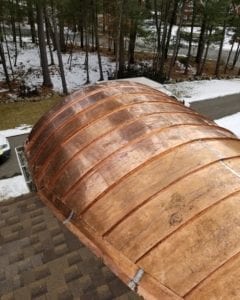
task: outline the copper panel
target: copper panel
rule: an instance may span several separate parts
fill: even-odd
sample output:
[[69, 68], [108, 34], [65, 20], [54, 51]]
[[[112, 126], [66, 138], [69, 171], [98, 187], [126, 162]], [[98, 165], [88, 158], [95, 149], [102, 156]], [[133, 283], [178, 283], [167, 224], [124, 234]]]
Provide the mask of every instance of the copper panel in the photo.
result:
[[240, 290], [240, 280], [233, 280], [234, 284], [225, 285], [229, 278], [239, 277], [239, 263], [240, 241], [239, 236], [240, 212], [239, 208], [240, 192], [240, 140], [232, 133], [222, 128], [163, 93], [141, 84], [125, 81], [115, 81], [84, 88], [68, 97], [42, 117], [34, 127], [25, 146], [25, 150], [31, 172], [41, 198], [60, 219], [66, 219], [72, 210], [75, 216], [65, 225], [71, 230], [112, 268], [115, 273], [126, 283], [132, 280], [138, 269], [143, 267], [144, 273], [137, 287], [139, 293], [147, 299], [210, 299], [223, 294], [225, 299], [230, 299], [232, 295]]

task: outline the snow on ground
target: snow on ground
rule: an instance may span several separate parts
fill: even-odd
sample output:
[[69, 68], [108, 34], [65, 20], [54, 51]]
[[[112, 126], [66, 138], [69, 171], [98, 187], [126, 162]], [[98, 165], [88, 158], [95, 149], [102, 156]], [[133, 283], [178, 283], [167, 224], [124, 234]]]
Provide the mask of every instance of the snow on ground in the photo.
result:
[[240, 79], [233, 79], [231, 80], [214, 80], [188, 81], [182, 82], [174, 84], [164, 84], [163, 86], [175, 96], [179, 99], [183, 100], [188, 103], [219, 97], [232, 94], [240, 93]]
[[[224, 41], [223, 46], [223, 50], [230, 50], [232, 46], [232, 39], [234, 35], [234, 32], [231, 27], [230, 27], [226, 29]], [[142, 29], [147, 32], [151, 32], [156, 42], [156, 28], [154, 19], [147, 19], [142, 26]], [[172, 31], [170, 43], [174, 44], [176, 39], [178, 28], [177, 24], [172, 27]], [[197, 26], [195, 26], [193, 30], [193, 35], [194, 33], [195, 40], [197, 40], [196, 37], [200, 35], [201, 27]], [[184, 26], [181, 28], [181, 32], [190, 33], [191, 31], [191, 27], [189, 26]], [[210, 43], [210, 48], [217, 49], [219, 48], [219, 43], [221, 42]], [[187, 48], [189, 43], [185, 40], [181, 39], [181, 45]], [[236, 42], [233, 47], [233, 51], [237, 51], [238, 43]], [[144, 37], [141, 41], [141, 37], [139, 40], [139, 44], [144, 44]], [[197, 46], [197, 42], [196, 41], [192, 41], [192, 46]], [[222, 30], [222, 27], [219, 27], [218, 30]], [[162, 31], [163, 29], [164, 23], [162, 26]], [[215, 33], [215, 30], [213, 30], [213, 33]]]
[[[72, 65], [72, 69], [70, 71], [67, 62], [70, 54], [63, 54], [63, 62], [65, 66], [65, 74], [68, 87], [69, 91], [77, 90], [81, 86], [86, 83], [86, 71], [84, 68], [85, 54], [82, 52], [73, 53]], [[100, 77], [99, 73], [98, 60], [96, 53], [89, 53], [89, 71], [90, 83], [94, 83], [98, 81]], [[104, 77], [105, 81], [107, 78], [108, 72], [111, 73], [114, 68], [114, 63], [112, 63], [108, 57], [102, 56], [102, 62]], [[61, 79], [58, 73], [54, 72], [51, 76], [55, 91], [61, 91], [62, 89]], [[55, 57], [55, 61], [57, 61], [56, 59]]]
[[14, 136], [24, 134], [30, 133], [30, 132], [32, 128], [32, 126], [24, 124], [21, 125], [13, 129], [9, 129], [0, 131], [0, 134], [6, 137]]
[[214, 121], [220, 126], [229, 129], [231, 131], [240, 138], [240, 112], [237, 113]]
[[[40, 64], [40, 56], [38, 47], [35, 46], [29, 43], [29, 37], [25, 37], [24, 40], [25, 45], [23, 49], [18, 49], [17, 65], [14, 69], [13, 77], [17, 79], [23, 80], [28, 86], [29, 82], [31, 86], [37, 86], [42, 84], [42, 78]], [[70, 53], [62, 54], [62, 56], [67, 84], [69, 92], [76, 90], [86, 82], [85, 57], [85, 52], [77, 51], [72, 54], [72, 65], [70, 71], [69, 54]], [[61, 78], [59, 73], [57, 56], [56, 51], [53, 53], [55, 65], [49, 67], [54, 90], [61, 92], [62, 88]], [[97, 55], [96, 53], [89, 53], [89, 72], [90, 82], [94, 83], [100, 79]], [[102, 56], [102, 68], [103, 66], [104, 79], [107, 79], [108, 73], [112, 73], [115, 65], [108, 56]], [[9, 41], [9, 45], [11, 52], [11, 57], [14, 58], [14, 49], [13, 44]], [[0, 81], [4, 80], [4, 74], [2, 69], [0, 69]], [[49, 52], [48, 54], [48, 62], [51, 63]]]
[[24, 177], [20, 175], [11, 178], [0, 180], [0, 201], [15, 197], [19, 196], [23, 194], [29, 193], [28, 187], [27, 186], [24, 180]]

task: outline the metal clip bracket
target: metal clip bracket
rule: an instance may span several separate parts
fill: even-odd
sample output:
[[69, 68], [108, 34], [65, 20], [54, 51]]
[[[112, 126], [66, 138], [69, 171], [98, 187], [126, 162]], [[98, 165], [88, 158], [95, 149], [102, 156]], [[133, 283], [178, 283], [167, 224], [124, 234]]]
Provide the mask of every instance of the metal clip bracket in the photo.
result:
[[74, 215], [74, 211], [72, 209], [69, 215], [63, 222], [63, 224], [65, 224], [69, 223]]
[[128, 286], [131, 290], [136, 291], [137, 289], [137, 287], [142, 278], [144, 274], [144, 270], [141, 268], [137, 270], [136, 274], [135, 274], [133, 279], [128, 283]]

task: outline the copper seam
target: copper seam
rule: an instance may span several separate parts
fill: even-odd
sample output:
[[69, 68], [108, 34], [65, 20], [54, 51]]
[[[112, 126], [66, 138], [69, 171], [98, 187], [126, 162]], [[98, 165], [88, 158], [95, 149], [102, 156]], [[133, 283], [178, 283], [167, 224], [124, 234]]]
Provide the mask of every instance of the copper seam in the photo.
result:
[[150, 137], [159, 132], [166, 131], [164, 130], [169, 130], [170, 128], [181, 127], [186, 127], [184, 126], [193, 127], [204, 127], [215, 128], [215, 126], [218, 130], [220, 128], [216, 125], [211, 125], [207, 124], [202, 125], [196, 124], [182, 124], [178, 125], [174, 125], [163, 128], [159, 128], [152, 130], [149, 132], [135, 139], [123, 146], [119, 148], [106, 157], [96, 164], [91, 168], [77, 181], [73, 184], [71, 188], [67, 190], [63, 197], [64, 200], [69, 193], [70, 189], [75, 190], [77, 184], [83, 180], [83, 178], [87, 176], [92, 170], [94, 167], [95, 171], [94, 170], [93, 174], [97, 172], [96, 168], [101, 164], [113, 156], [113, 155], [127, 147], [130, 146], [137, 144], [137, 143], [146, 139]]
[[[29, 158], [30, 161], [34, 160], [36, 155], [39, 156], [38, 153], [41, 149], [46, 144], [48, 139], [57, 131], [64, 127], [64, 126], [68, 124], [78, 117], [79, 117], [79, 115], [90, 110], [95, 107], [100, 106], [102, 102], [106, 102], [110, 99], [116, 95], [113, 95], [106, 97], [100, 101], [98, 101], [82, 110], [77, 113], [70, 118], [68, 119], [57, 128], [56, 127], [54, 133], [52, 128], [50, 132], [43, 143], [39, 146], [36, 148], [39, 148], [32, 157]], [[166, 103], [181, 106], [179, 107], [184, 107], [182, 104], [177, 102], [170, 99], [166, 100], [162, 99], [156, 99], [152, 101], [140, 101], [137, 103]], [[187, 109], [185, 110], [190, 111], [195, 115], [199, 115], [197, 116], [201, 117], [199, 114], [190, 109], [185, 107]], [[28, 151], [32, 148], [31, 145], [34, 140], [32, 141], [30, 138], [28, 146]], [[137, 95], [140, 93], [129, 93], [126, 95]], [[156, 93], [148, 93], [151, 94], [155, 97], [157, 97], [158, 96], [154, 94]], [[122, 106], [127, 106], [124, 102]], [[120, 100], [120, 101], [122, 100], [118, 98], [116, 102]]]
[[[75, 118], [80, 114], [84, 112], [88, 111], [98, 106], [104, 102], [108, 102], [112, 97], [114, 101], [115, 100], [117, 99], [113, 98], [114, 97], [117, 95], [108, 95], [108, 96], [99, 101], [95, 101], [94, 103], [91, 103], [86, 107], [79, 111], [73, 115], [63, 123], [57, 128], [55, 128], [55, 130], [59, 130], [60, 129], [71, 121]], [[49, 120], [54, 121], [52, 120], [59, 116], [59, 114], [67, 110], [65, 109], [70, 107], [68, 107], [64, 106], [64, 110], [63, 108], [57, 115], [54, 116]], [[166, 101], [165, 102], [162, 98], [161, 100], [163, 101], [155, 100], [157, 101], [143, 101], [138, 103], [142, 103], [147, 102], [147, 103], [152, 102], [158, 102], [165, 103]], [[125, 95], [137, 95], [140, 93], [136, 92], [138, 93], [128, 93]], [[37, 139], [35, 138], [31, 138], [30, 140], [30, 144]], [[167, 103], [171, 103], [181, 105], [172, 101], [168, 101]], [[51, 131], [54, 129], [52, 127], [49, 135], [47, 138], [51, 136], [52, 135]], [[44, 122], [44, 123], [41, 127], [41, 128], [45, 126], [43, 125], [45, 124], [47, 127], [47, 122]], [[43, 130], [41, 130], [37, 137], [39, 137], [39, 136]], [[122, 95], [121, 92], [120, 94], [116, 94], [118, 95]], [[120, 99], [122, 98], [118, 99], [118, 100], [122, 100]], [[30, 145], [29, 150], [31, 147]], [[150, 92], [149, 94], [151, 94]], [[154, 93], [153, 95], [155, 95]], [[83, 100], [82, 98], [81, 100]]]
[[[204, 279], [200, 280], [200, 282], [195, 285], [185, 294], [180, 296], [181, 295], [177, 294], [180, 298], [185, 299], [187, 299], [184, 297], [186, 297], [194, 291], [200, 284], [206, 280], [225, 265], [229, 263], [229, 261], [236, 259], [240, 254], [240, 251], [239, 251], [232, 256], [224, 261], [215, 269], [208, 274]], [[232, 196], [240, 192], [240, 190], [234, 192], [228, 196], [227, 197], [227, 198]], [[161, 284], [170, 290], [173, 291], [175, 291], [171, 289], [171, 288], [159, 281]], [[151, 273], [152, 278], [153, 278], [158, 281], [158, 279], [154, 276]], [[224, 198], [219, 201], [220, 203], [226, 199]], [[137, 266], [141, 267], [141, 264]], [[146, 273], [149, 273], [146, 271], [145, 269]], [[87, 223], [86, 224], [89, 226]], [[135, 263], [136, 265], [136, 262]]]
[[[44, 126], [44, 123], [50, 121], [61, 113], [66, 107], [66, 106], [62, 107], [62, 103], [58, 103], [56, 106], [57, 109], [59, 105], [60, 106], [60, 110], [55, 111], [51, 113], [49, 113], [49, 115], [45, 117], [45, 115], [42, 117], [36, 125], [37, 126], [39, 127], [41, 125], [41, 127], [35, 129], [35, 135], [39, 129], [39, 131], [40, 131], [38, 135], [41, 133], [46, 126], [46, 125]], [[98, 94], [98, 93], [103, 91], [107, 89], [105, 87], [104, 89], [94, 90], [87, 95], [84, 92], [83, 94], [78, 96], [76, 99], [72, 98], [72, 101], [70, 100], [64, 104], [68, 106], [69, 107], [73, 104], [86, 98], [89, 96], [92, 96]], [[31, 140], [35, 141], [37, 137], [31, 136], [30, 136]], [[70, 96], [73, 97], [74, 93]], [[66, 100], [68, 97], [64, 99]], [[41, 124], [42, 122], [43, 124], [42, 126]], [[44, 128], [42, 129], [43, 126]], [[31, 133], [29, 134], [31, 135]], [[77, 94], [77, 91], [76, 92]]]
[[[85, 145], [78, 151], [67, 161], [66, 161], [58, 172], [62, 172], [60, 171], [71, 161], [82, 151], [93, 143], [99, 140], [103, 137], [110, 133], [122, 128], [122, 127], [127, 126], [132, 123], [133, 123], [141, 118], [141, 117], [151, 115], [159, 114], [162, 112], [153, 112], [155, 113], [144, 114], [139, 117], [129, 121], [117, 127], [112, 128], [108, 131], [100, 135], [92, 140], [92, 141]], [[115, 110], [106, 115], [105, 115], [98, 119], [95, 119], [93, 122], [87, 123], [87, 125], [77, 129], [77, 130], [60, 144], [61, 146], [64, 145], [77, 135], [83, 130], [92, 126], [92, 124], [96, 123], [101, 120], [108, 117], [110, 115], [115, 113], [126, 109], [127, 108], [122, 108], [118, 110]], [[59, 153], [63, 149], [59, 148], [57, 148], [48, 156], [48, 160], [41, 165], [41, 169], [39, 174], [37, 175], [39, 180], [41, 180], [41, 176], [45, 169], [50, 165], [52, 157]], [[55, 175], [54, 179], [56, 179], [59, 177], [57, 172], [57, 175]], [[128, 105], [130, 106], [134, 105], [133, 103], [132, 105]]]
[[[91, 96], [97, 95], [97, 94], [109, 89], [116, 89], [119, 87], [116, 85], [110, 86], [106, 85], [106, 87], [95, 90], [97, 89], [95, 89], [91, 91], [87, 94], [84, 92], [76, 98], [75, 99], [73, 98], [75, 93], [78, 93], [78, 91], [69, 96], [73, 99], [68, 100], [68, 102], [66, 102], [64, 107], [61, 108], [62, 104], [60, 101], [56, 106], [60, 106], [60, 110], [56, 111], [54, 111], [52, 116], [47, 116], [45, 120], [42, 121], [50, 120], [57, 116], [60, 113], [67, 107], [69, 107], [78, 102], [83, 100], [88, 97]], [[126, 85], [120, 86], [123, 88], [133, 88], [137, 87], [137, 85], [133, 85], [129, 84], [131, 85]], [[144, 85], [141, 89], [149, 91], [150, 90], [146, 85], [144, 88]], [[66, 100], [68, 97], [62, 100], [62, 101]], [[54, 107], [52, 108], [53, 110], [54, 108]], [[38, 120], [41, 121], [41, 120], [42, 119]]]
[[[45, 128], [49, 122], [51, 122], [62, 113], [67, 109], [74, 106], [75, 104], [79, 103], [84, 100], [90, 96], [96, 95], [99, 93], [98, 92], [102, 92], [106, 89], [104, 89], [97, 92], [98, 93], [89, 94], [91, 95], [86, 95], [81, 98], [70, 103], [69, 104], [71, 105], [66, 105], [69, 103], [66, 103], [64, 107], [63, 107], [59, 110], [57, 112], [53, 112], [51, 116], [49, 118], [43, 119], [40, 124], [40, 125], [36, 124], [36, 126], [41, 126], [41, 127], [34, 130], [35, 131], [34, 135], [38, 134], [36, 135], [38, 136], [31, 136], [31, 132], [30, 135], [30, 139], [31, 141], [35, 141], [39, 136], [41, 133]], [[105, 98], [97, 100], [93, 103], [89, 103], [89, 104], [84, 110], [97, 104], [105, 99], [117, 96], [122, 96], [123, 94], [123, 93], [116, 93], [114, 94], [105, 96]], [[155, 98], [160, 97], [154, 93], [151, 91], [147, 92], [144, 92], [143, 96], [144, 95], [153, 95]], [[137, 95], [140, 93], [136, 91], [132, 93], [131, 92], [127, 93], [126, 93], [123, 95]], [[175, 102], [177, 103], [178, 102], [171, 99], [168, 99], [167, 103], [168, 102], [175, 103]], [[44, 124], [41, 125], [41, 123], [42, 123]], [[141, 94], [140, 94], [141, 96], [143, 95]]]
[[[68, 142], [71, 138], [78, 134], [80, 131], [89, 127], [93, 124], [113, 114], [126, 109], [127, 108], [129, 108], [139, 104], [142, 104], [142, 102], [136, 102], [138, 103], [134, 103], [123, 106], [121, 106], [110, 112], [91, 121], [92, 122], [87, 122], [86, 124], [79, 128], [78, 128], [70, 134], [69, 133], [68, 137], [60, 144], [63, 145]], [[183, 113], [193, 115], [195, 115], [190, 112], [183, 112], [179, 111], [174, 112], [161, 112], [164, 113]], [[41, 149], [44, 147], [40, 147], [40, 148], [35, 154], [36, 156], [39, 151], [43, 152], [42, 151]], [[147, 102], [150, 103], [161, 103], [157, 101], [156, 102], [155, 101], [151, 102]], [[51, 151], [50, 157], [54, 155], [53, 154], [55, 154], [55, 152], [53, 153]], [[41, 168], [40, 175], [43, 171]], [[44, 143], [45, 143], [48, 141], [46, 140]], [[202, 120], [204, 121], [203, 117]], [[198, 118], [201, 119], [201, 117]], [[60, 148], [59, 152], [61, 150]], [[34, 158], [35, 157], [31, 158], [34, 159]], [[43, 165], [45, 164], [44, 162]], [[143, 103], [145, 103], [144, 101]], [[49, 160], [49, 157], [48, 158]], [[56, 151], [57, 151], [58, 149]]]
[[[240, 255], [240, 251], [238, 251], [238, 252], [229, 258], [227, 259], [215, 269], [208, 274], [207, 277], [204, 278], [194, 286], [185, 294], [184, 295], [183, 297], [187, 297], [190, 294], [197, 288], [205, 281], [215, 274], [217, 271], [227, 264], [233, 260], [234, 260]], [[237, 191], [231, 194], [230, 196], [233, 196], [233, 194], [238, 194], [240, 191], [240, 190], [238, 191]], [[224, 200], [223, 198], [222, 200]]]
[[[43, 124], [39, 127], [41, 128], [35, 129], [38, 131], [35, 131], [35, 135], [37, 134], [37, 136], [33, 137], [35, 136], [31, 136], [31, 140], [36, 140], [36, 139], [44, 129], [47, 125], [49, 121], [50, 122], [54, 119], [60, 114], [68, 108], [69, 108], [75, 104], [82, 101], [91, 96], [97, 95], [97, 94], [109, 89], [109, 87], [107, 88], [101, 89], [97, 91], [96, 90], [91, 93], [80, 96], [76, 99], [72, 101], [67, 102], [63, 107], [56, 111], [51, 114], [51, 116], [47, 117], [48, 118], [42, 120]], [[156, 95], [158, 93], [155, 93], [147, 88], [141, 88], [144, 90], [148, 91], [143, 93], [147, 95], [149, 94]], [[124, 94], [125, 95], [122, 91], [121, 93], [117, 93], [110, 95], [107, 96], [110, 97], [111, 97], [119, 95], [119, 96]], [[131, 95], [134, 94], [140, 94], [140, 92], [138, 91], [133, 92], [135, 93], [126, 93]], [[129, 85], [130, 86], [125, 85], [127, 86], [121, 86], [124, 88], [130, 88], [133, 86]], [[177, 100], [175, 101], [173, 99], [169, 99], [169, 101], [175, 102], [177, 102]], [[90, 106], [94, 104], [93, 102]], [[36, 126], [38, 124], [37, 122]], [[114, 86], [113, 89], [115, 88]]]
[[[146, 256], [155, 248], [164, 241], [172, 235], [178, 230], [183, 228], [203, 214], [214, 206], [218, 204], [222, 201], [226, 199], [231, 196], [237, 192], [239, 192], [240, 190], [238, 190], [223, 198], [210, 205], [197, 213], [191, 218], [190, 218], [185, 222], [179, 226], [160, 240], [149, 249], [143, 254], [138, 258], [136, 259], [136, 263], [143, 259]], [[179, 178], [179, 180], [181, 180], [196, 172], [200, 171], [212, 165], [217, 164], [222, 161], [232, 159], [236, 159], [240, 158], [240, 155], [235, 155], [235, 156], [219, 159], [197, 169]], [[171, 186], [171, 185], [176, 183], [178, 181], [175, 181], [167, 186], [167, 187], [161, 190], [160, 193]], [[148, 202], [152, 200], [153, 199], [146, 199], [149, 200]], [[152, 198], [156, 196], [155, 194], [154, 196], [150, 198]], [[143, 206], [145, 205], [140, 205]]]
[[[200, 211], [195, 215], [191, 218], [186, 221], [186, 222], [182, 224], [173, 231], [167, 235], [153, 246], [145, 253], [136, 260], [135, 262], [138, 263], [155, 248], [160, 244], [173, 235], [175, 232], [180, 230], [188, 225], [188, 224], [193, 222], [208, 211], [208, 210], [212, 209], [212, 207], [216, 206], [220, 203], [237, 194], [240, 192], [240, 188], [239, 190], [235, 191], [228, 195], [223, 198], [220, 199], [213, 203], [209, 206]], [[220, 160], [236, 159], [240, 157], [238, 154], [238, 156], [222, 159], [221, 159], [210, 164], [219, 163]]]
[[221, 140], [231, 140], [238, 141], [238, 139], [231, 137], [208, 137], [206, 138], [200, 138], [188, 141], [179, 145], [177, 145], [162, 152], [150, 158], [133, 169], [126, 174], [124, 175], [118, 180], [111, 185], [101, 193], [90, 203], [85, 208], [80, 214], [81, 215], [82, 215], [98, 201], [116, 186], [130, 176], [146, 166], [147, 165], [156, 160], [161, 156], [163, 156], [168, 153], [173, 151], [176, 149], [186, 145], [186, 144], [190, 144], [194, 142], [202, 141]]
[[[86, 125], [79, 128], [67, 137], [66, 140], [60, 145], [64, 145], [67, 142], [81, 130], [89, 127], [96, 122], [97, 122], [112, 114], [123, 110], [126, 108], [136, 105], [144, 103], [162, 103], [162, 101], [147, 101], [149, 102], [142, 101], [144, 102], [140, 102], [124, 105], [100, 117], [95, 119], [88, 123]], [[173, 113], [186, 114], [193, 115], [205, 122], [204, 123], [203, 126], [206, 122], [207, 125], [214, 126], [218, 129], [220, 128], [220, 129], [232, 134], [233, 134], [231, 131], [223, 127], [218, 126], [213, 124], [208, 124], [208, 120], [207, 122], [202, 116], [197, 114], [193, 111], [189, 110], [191, 111], [177, 111], [165, 112], [161, 112], [162, 114], [167, 113]], [[167, 101], [164, 103], [170, 103], [170, 104], [172, 103]], [[41, 151], [42, 146], [41, 148], [37, 151]], [[35, 154], [31, 159], [34, 159]], [[64, 124], [63, 122], [62, 126], [66, 126]], [[60, 127], [56, 130], [61, 129], [61, 127]], [[176, 103], [177, 105], [181, 106], [183, 105], [180, 105]], [[44, 143], [45, 143], [48, 141], [46, 140]], [[51, 133], [50, 138], [52, 135]]]
[[[72, 117], [68, 119], [64, 122], [58, 127], [56, 128], [52, 128], [49, 134], [45, 139], [40, 145], [33, 156], [30, 158], [29, 159], [31, 163], [34, 163], [34, 159], [35, 161], [41, 153], [41, 149], [43, 149], [46, 144], [51, 137], [57, 132], [61, 129], [62, 129], [67, 125], [79, 117], [79, 115], [80, 115], [89, 111], [98, 106], [101, 106], [103, 102], [106, 102], [110, 100], [112, 96], [108, 97], [107, 97], [102, 100], [97, 102], [93, 105], [89, 106], [86, 108], [73, 115]], [[155, 104], [162, 103], [166, 103], [166, 101], [162, 100], [164, 101], [155, 100], [157, 101], [143, 101], [137, 102], [138, 104], [149, 103], [157, 103]], [[177, 103], [172, 103], [168, 102], [168, 104], [170, 104], [180, 106], [182, 107], [182, 105]], [[117, 108], [123, 107], [126, 107], [128, 104], [121, 103], [123, 104]], [[119, 98], [118, 101], [120, 100]], [[32, 142], [31, 140], [30, 143]]]
[[[110, 234], [114, 229], [128, 218], [140, 208], [141, 208], [146, 204], [147, 204], [161, 193], [173, 185], [189, 176], [210, 166], [211, 165], [218, 163], [220, 161], [230, 159], [239, 158], [240, 156], [240, 155], [235, 155], [233, 156], [216, 159], [204, 165], [194, 169], [191, 171], [179, 177], [153, 194], [151, 196], [144, 200], [135, 207], [114, 224], [105, 232], [103, 234], [104, 237]], [[156, 248], [154, 244], [148, 251], [138, 258], [137, 257], [136, 262], [138, 262], [142, 257], [146, 255], [154, 248]], [[158, 242], [156, 243], [159, 244], [162, 240]]]
[[[93, 124], [98, 122], [105, 118], [106, 118], [111, 115], [119, 112], [128, 108], [140, 104], [138, 103], [134, 103], [124, 106], [120, 107], [112, 111], [107, 114], [93, 120], [93, 121], [86, 123], [86, 125], [76, 129], [77, 130], [71, 133], [60, 145], [64, 145], [77, 135], [83, 130], [90, 127]], [[58, 149], [58, 148], [48, 156], [48, 158], [47, 162], [46, 162], [41, 165], [41, 170], [39, 175], [37, 176], [41, 176], [41, 173], [44, 171], [42, 167], [43, 166], [47, 163], [47, 167], [49, 165], [51, 161], [51, 157], [61, 151], [61, 149]], [[97, 138], [93, 140], [93, 141], [97, 140], [106, 134], [102, 134], [104, 135], [101, 135]], [[82, 148], [81, 149], [79, 152], [83, 150], [86, 146], [90, 145], [88, 144]], [[113, 128], [113, 129], [107, 132], [108, 133], [115, 130], [115, 128]], [[148, 113], [151, 114], [156, 114], [156, 112], [152, 113]], [[121, 127], [125, 125], [127, 123], [123, 123], [125, 124], [119, 127]], [[133, 120], [135, 121], [137, 118]], [[132, 119], [131, 122], [133, 122]], [[74, 157], [73, 155], [72, 159]]]
[[[106, 136], [110, 133], [114, 132], [120, 129], [128, 126], [134, 123], [139, 120], [140, 120], [149, 116], [160, 114], [188, 114], [192, 115], [192, 113], [190, 112], [176, 112], [172, 111], [174, 112], [156, 112], [152, 113], [144, 114], [133, 120], [131, 120], [125, 123], [113, 128], [99, 136], [83, 147], [77, 152], [67, 161], [64, 164], [57, 173], [49, 184], [51, 184], [55, 183], [59, 176], [59, 174], [66, 165], [70, 163], [73, 159], [88, 147], [102, 138]], [[47, 165], [45, 166], [44, 167], [45, 163], [42, 164], [40, 172], [37, 179], [41, 180], [41, 175], [44, 171], [50, 164], [51, 162], [50, 158], [55, 155], [61, 151], [61, 148], [57, 148], [56, 151], [52, 152], [48, 158]], [[102, 119], [107, 116], [105, 116], [97, 120], [95, 120], [90, 124], [89, 124], [85, 127], [81, 128], [81, 130], [86, 128], [90, 126], [94, 123]], [[78, 131], [62, 143], [60, 144], [63, 145], [67, 142], [73, 137], [80, 132]], [[204, 119], [199, 118], [199, 120], [204, 121]], [[112, 112], [108, 114], [108, 116], [112, 114]], [[205, 125], [205, 121], [204, 123], [201, 125]], [[120, 111], [123, 109], [119, 110]]]
[[[38, 145], [37, 150], [29, 160], [31, 161], [33, 160], [40, 155], [42, 148], [44, 148], [44, 146], [48, 141], [48, 139], [52, 137], [55, 133], [57, 131], [58, 131], [79, 117], [79, 115], [88, 111], [95, 107], [100, 106], [101, 103], [102, 105], [102, 102], [109, 101], [112, 96], [107, 98], [106, 98], [100, 103], [98, 102], [93, 105], [94, 106], [89, 106], [75, 114], [60, 125], [59, 127], [55, 128], [51, 128], [51, 130], [49, 134], [45, 139], [41, 145]], [[132, 103], [131, 105], [137, 104], [150, 103], [164, 103], [164, 101], [146, 101], [148, 102], [143, 101], [141, 102]], [[123, 108], [129, 106], [124, 104], [120, 106], [114, 111], [116, 111], [121, 107]], [[84, 126], [77, 129], [76, 132], [91, 123], [90, 121], [87, 125]], [[99, 118], [106, 116], [104, 115]], [[32, 142], [30, 139], [30, 143], [32, 143]]]
[[[135, 105], [139, 104], [139, 102], [137, 103], [133, 103], [116, 109], [107, 114], [96, 119], [84, 126], [79, 129], [79, 128], [66, 139], [61, 145], [65, 145], [68, 142], [79, 133], [79, 131], [87, 128], [91, 126], [92, 126], [92, 124], [96, 123], [105, 118], [120, 111], [124, 110], [129, 107], [135, 106]], [[116, 130], [117, 129], [121, 128], [140, 119], [142, 117], [139, 117], [134, 119], [134, 121], [130, 121], [125, 123], [124, 124], [114, 128], [99, 136], [79, 150], [77, 153], [79, 153], [84, 150], [87, 146], [98, 140], [108, 134]], [[51, 157], [55, 155], [61, 151], [61, 149], [56, 148], [56, 150], [52, 152], [48, 158], [47, 164], [46, 167], [44, 162], [41, 166], [40, 173], [36, 176], [39, 176], [39, 180], [41, 180], [41, 175], [51, 162]], [[145, 116], [157, 114], [183, 114], [194, 115], [195, 117], [195, 113], [191, 111], [174, 111], [168, 112], [164, 111], [166, 112], [159, 112], [144, 114], [141, 116]], [[202, 121], [203, 121], [203, 125], [208, 124], [206, 120], [200, 115], [196, 115], [196, 118]], [[75, 155], [69, 160], [70, 162], [75, 156]]]

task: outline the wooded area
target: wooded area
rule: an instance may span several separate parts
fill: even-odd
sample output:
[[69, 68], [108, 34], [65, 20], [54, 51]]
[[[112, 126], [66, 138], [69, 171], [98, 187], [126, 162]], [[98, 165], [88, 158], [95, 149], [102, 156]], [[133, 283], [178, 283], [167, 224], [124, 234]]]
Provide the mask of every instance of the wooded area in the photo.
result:
[[[178, 76], [188, 77], [190, 72], [193, 78], [204, 74], [216, 76], [223, 74], [240, 75], [240, 70], [238, 63], [240, 52], [240, 0], [217, 0], [63, 0], [0, 0], [0, 58], [6, 81], [10, 89], [14, 67], [18, 62], [18, 50], [25, 47], [22, 37], [28, 33], [31, 37], [31, 42], [39, 47], [43, 81], [43, 86], [51, 87], [52, 83], [49, 69], [50, 65], [57, 64], [62, 81], [63, 92], [67, 94], [68, 90], [64, 72], [62, 53], [69, 53], [69, 68], [71, 68], [72, 56], [75, 50], [85, 51], [85, 59], [86, 83], [90, 83], [89, 68], [89, 54], [94, 51], [97, 53], [99, 73], [99, 80], [104, 80], [102, 61], [102, 54], [109, 56], [116, 62], [115, 68], [108, 78], [118, 78], [136, 76], [146, 76], [160, 82], [164, 82], [174, 77], [176, 63], [181, 67]], [[227, 59], [223, 60], [223, 47], [225, 42], [228, 35], [228, 48]], [[14, 56], [10, 55], [9, 44], [14, 44]], [[56, 50], [58, 61], [55, 61], [53, 54]], [[206, 66], [211, 60], [211, 72]], [[28, 23], [29, 33], [23, 28]], [[214, 54], [209, 55], [209, 51], [214, 47]], [[145, 61], [139, 65], [139, 59]], [[183, 48], [184, 54], [180, 53]]]

